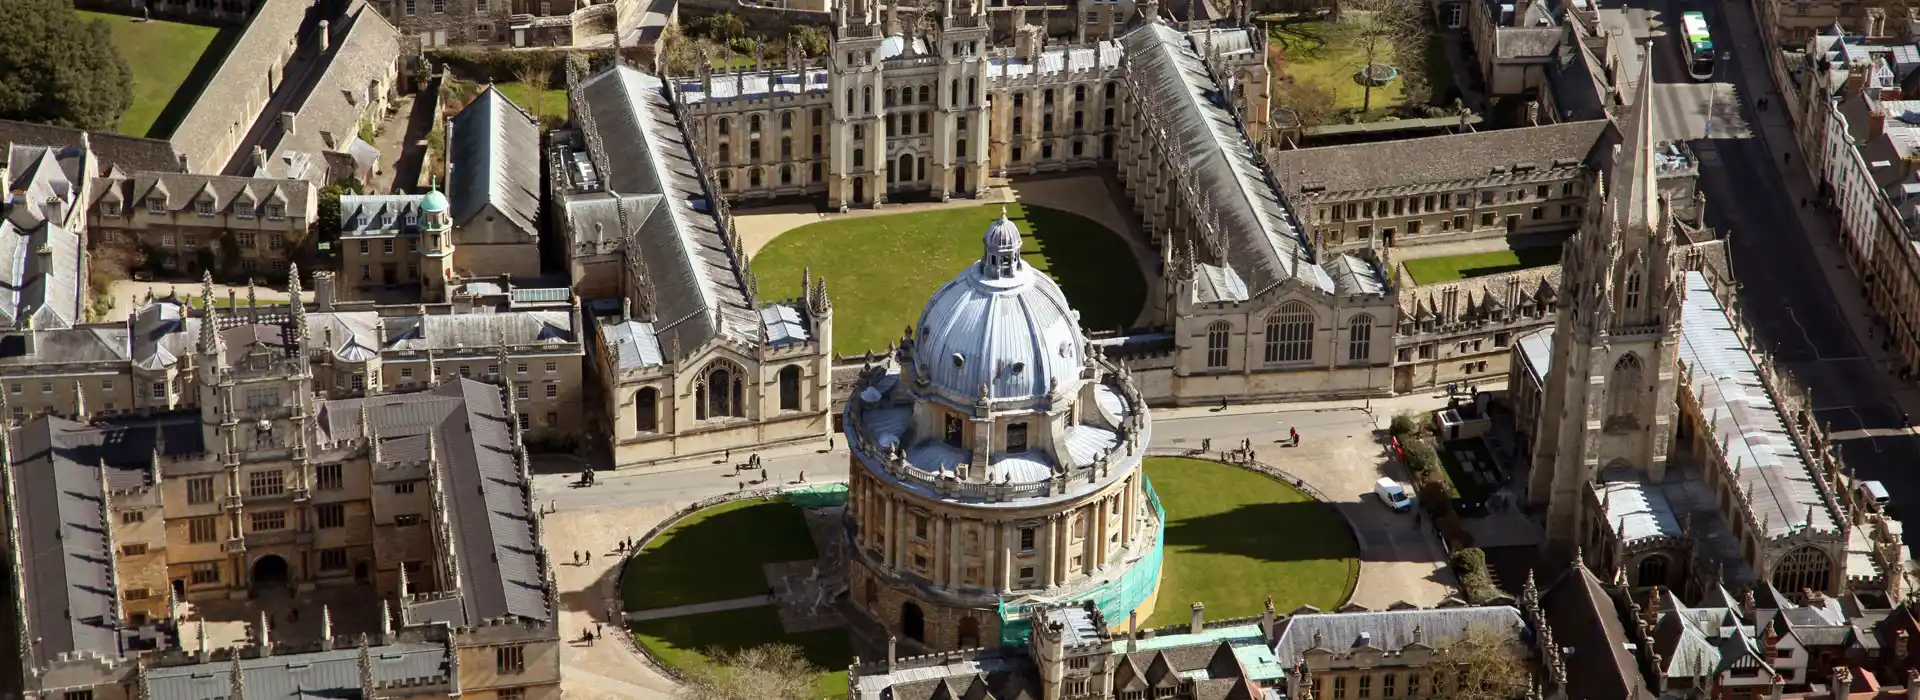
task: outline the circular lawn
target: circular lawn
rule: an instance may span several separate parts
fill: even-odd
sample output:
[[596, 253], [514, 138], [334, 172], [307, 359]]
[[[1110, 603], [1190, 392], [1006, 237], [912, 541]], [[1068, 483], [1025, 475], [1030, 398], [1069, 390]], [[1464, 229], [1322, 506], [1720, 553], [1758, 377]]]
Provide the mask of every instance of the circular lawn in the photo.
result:
[[1249, 470], [1207, 460], [1159, 457], [1146, 459], [1144, 467], [1166, 513], [1165, 555], [1155, 614], [1146, 622], [1153, 626], [1185, 623], [1192, 603], [1203, 602], [1210, 619], [1259, 615], [1269, 594], [1281, 614], [1306, 604], [1329, 611], [1345, 603], [1352, 593], [1359, 572], [1358, 548], [1346, 521], [1334, 506], [1318, 501], [1292, 485]]
[[[805, 268], [826, 279], [836, 313], [833, 326], [835, 352], [848, 356], [886, 348], [914, 324], [928, 299], [940, 287], [982, 256], [982, 235], [1003, 209], [997, 204], [884, 215], [847, 217], [806, 225], [780, 235], [751, 260], [764, 299], [798, 298]], [[1130, 250], [1118, 234], [1085, 217], [1053, 209], [1015, 204], [1004, 209], [1024, 234], [1023, 257], [1031, 266], [1052, 276], [1081, 315], [1081, 327], [1092, 330], [1122, 329], [1133, 325], [1144, 303], [1147, 287]]]

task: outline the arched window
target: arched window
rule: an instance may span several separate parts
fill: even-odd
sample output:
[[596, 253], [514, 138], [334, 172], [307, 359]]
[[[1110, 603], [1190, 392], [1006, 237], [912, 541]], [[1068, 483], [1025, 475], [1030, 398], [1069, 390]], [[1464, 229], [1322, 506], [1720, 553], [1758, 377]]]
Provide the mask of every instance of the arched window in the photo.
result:
[[1626, 309], [1637, 309], [1641, 298], [1641, 277], [1639, 271], [1635, 269], [1629, 271], [1627, 276], [1624, 305]]
[[1107, 82], [1104, 90], [1106, 99], [1112, 99], [1115, 97], [1117, 88], [1117, 82]]
[[1362, 314], [1352, 318], [1349, 323], [1348, 351], [1349, 361], [1358, 362], [1370, 361], [1371, 357], [1371, 334], [1374, 320], [1370, 315]]
[[1043, 96], [1043, 105], [1052, 105], [1055, 101], [1055, 94], [1052, 88], [1044, 89]]
[[977, 78], [967, 78], [967, 95], [966, 100], [969, 105], [977, 104], [978, 100], [977, 87]]
[[872, 111], [872, 89], [869, 85], [862, 88], [862, 114], [870, 114]]
[[744, 372], [735, 364], [727, 360], [716, 360], [705, 369], [696, 387], [696, 397], [700, 408], [698, 418], [745, 417], [744, 394]]
[[949, 96], [949, 106], [958, 106], [961, 100], [960, 93], [960, 83], [958, 79], [950, 80]]
[[849, 113], [853, 113], [855, 109], [855, 94], [852, 88], [847, 88], [845, 91], [845, 111]]
[[1265, 328], [1264, 361], [1268, 363], [1278, 363], [1310, 360], [1312, 356], [1312, 337], [1314, 318], [1312, 311], [1305, 303], [1291, 300], [1267, 317]]
[[779, 404], [781, 410], [799, 410], [801, 406], [801, 384], [802, 372], [800, 366], [788, 366], [778, 372]]
[[720, 171], [717, 176], [719, 187], [723, 192], [730, 191], [732, 188], [730, 171]]
[[781, 129], [792, 129], [793, 114], [791, 111], [786, 111], [781, 113]]
[[730, 134], [731, 119], [723, 117], [718, 120], [718, 135], [725, 136]]
[[1668, 560], [1666, 556], [1659, 554], [1651, 554], [1642, 559], [1637, 567], [1636, 586], [1647, 587], [1667, 584], [1667, 578]]
[[852, 151], [852, 163], [854, 167], [860, 167], [864, 165], [864, 149], [857, 148]]
[[896, 90], [892, 88], [888, 88], [885, 93], [884, 101], [884, 105], [889, 107], [894, 106], [897, 102], [897, 95]]
[[1642, 365], [1637, 355], [1629, 353], [1618, 360], [1612, 370], [1607, 391], [1608, 416], [1610, 421], [1622, 421], [1631, 422], [1636, 420], [1640, 396], [1642, 392]]
[[719, 162], [722, 164], [729, 164], [731, 155], [730, 144], [723, 142], [718, 147]]
[[1216, 321], [1207, 328], [1207, 367], [1212, 368], [1225, 368], [1228, 364], [1228, 344], [1231, 332], [1231, 325], [1224, 321]]
[[1074, 100], [1077, 102], [1085, 99], [1085, 90], [1084, 85], [1076, 85], [1074, 89]]
[[1789, 595], [1796, 595], [1808, 590], [1820, 592], [1827, 592], [1832, 566], [1831, 560], [1826, 553], [1809, 545], [1800, 547], [1788, 553], [1777, 566], [1772, 577], [1775, 587]]
[[927, 103], [931, 102], [930, 95], [931, 91], [929, 86], [923, 85], [919, 87], [919, 102], [923, 103]]
[[906, 87], [901, 89], [900, 94], [901, 103], [904, 105], [911, 105], [914, 101], [914, 89], [911, 87]]
[[752, 188], [758, 188], [762, 186], [762, 172], [760, 168], [754, 168], [749, 171], [749, 186]]
[[755, 133], [761, 131], [762, 123], [761, 115], [756, 114], [750, 116], [750, 124], [749, 131]]
[[1103, 119], [1103, 126], [1110, 127], [1114, 126], [1115, 120], [1115, 109], [1110, 107], [1104, 110]]
[[658, 430], [658, 390], [653, 387], [645, 387], [636, 392], [635, 398], [636, 412], [636, 430], [640, 432], [650, 432]]
[[898, 173], [897, 177], [899, 181], [904, 182], [911, 180], [913, 173], [913, 155], [904, 153], [899, 156], [897, 169]]
[[792, 170], [791, 166], [786, 165], [782, 165], [779, 170], [780, 176], [780, 185], [790, 185], [793, 183]]

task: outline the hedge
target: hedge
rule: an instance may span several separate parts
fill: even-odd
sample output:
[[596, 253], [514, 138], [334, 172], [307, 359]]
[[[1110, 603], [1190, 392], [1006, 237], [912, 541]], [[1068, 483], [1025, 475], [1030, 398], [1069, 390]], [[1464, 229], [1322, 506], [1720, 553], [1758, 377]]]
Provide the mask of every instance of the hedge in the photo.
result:
[[1466, 548], [1454, 552], [1451, 561], [1469, 603], [1480, 605], [1488, 603], [1502, 594], [1494, 584], [1486, 563], [1484, 551], [1477, 548]]

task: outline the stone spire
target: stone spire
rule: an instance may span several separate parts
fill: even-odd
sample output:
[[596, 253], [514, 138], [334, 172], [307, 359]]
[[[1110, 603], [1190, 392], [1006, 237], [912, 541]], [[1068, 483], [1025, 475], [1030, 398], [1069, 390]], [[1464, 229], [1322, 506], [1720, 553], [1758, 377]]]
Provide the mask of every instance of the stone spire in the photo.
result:
[[219, 343], [217, 316], [213, 291], [213, 282], [210, 271], [205, 271], [203, 275], [201, 298], [202, 304], [202, 321], [199, 333], [199, 352], [203, 354], [217, 354]]
[[365, 700], [372, 700], [376, 697], [377, 683], [374, 676], [368, 638], [364, 634], [360, 636], [358, 650], [358, 662], [360, 674], [361, 697]]
[[262, 657], [270, 656], [272, 651], [270, 624], [270, 619], [267, 612], [263, 611], [259, 614], [256, 639]]
[[321, 617], [320, 640], [323, 649], [328, 650], [332, 650], [333, 626], [329, 606], [322, 605]]
[[72, 420], [82, 423], [89, 422], [89, 415], [86, 407], [84, 388], [80, 380], [75, 380], [72, 385], [73, 399], [74, 406]]
[[302, 287], [300, 279], [300, 272], [296, 264], [290, 263], [288, 277], [289, 308], [295, 336], [294, 344], [302, 349], [302, 357], [305, 357], [307, 330], [306, 324], [307, 320], [302, 299]]
[[244, 679], [244, 672], [242, 668], [240, 648], [233, 648], [230, 657], [230, 683], [231, 689], [227, 700], [245, 700]]
[[1659, 219], [1660, 209], [1655, 157], [1654, 95], [1651, 54], [1643, 58], [1640, 80], [1630, 116], [1622, 126], [1621, 158], [1614, 164], [1614, 181], [1616, 187], [1622, 188], [1621, 196], [1614, 200], [1614, 221], [1621, 231], [1661, 231], [1665, 223]]

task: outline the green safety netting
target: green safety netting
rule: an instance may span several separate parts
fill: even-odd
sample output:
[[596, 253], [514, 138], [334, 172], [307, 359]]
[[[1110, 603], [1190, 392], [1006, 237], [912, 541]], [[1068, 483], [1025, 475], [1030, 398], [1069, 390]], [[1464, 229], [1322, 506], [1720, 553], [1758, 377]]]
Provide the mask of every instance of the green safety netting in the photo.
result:
[[784, 496], [790, 504], [803, 508], [820, 508], [842, 506], [846, 503], [848, 496], [848, 486], [844, 483], [831, 483], [790, 489], [784, 491]]
[[[1107, 621], [1124, 620], [1156, 591], [1162, 567], [1165, 532], [1165, 512], [1150, 481], [1142, 474], [1144, 493], [1158, 517], [1158, 529], [1150, 553], [1119, 578], [1062, 600], [1048, 601], [1048, 604], [1078, 604], [1091, 599]], [[1022, 646], [1027, 642], [1031, 629], [1031, 620], [1028, 613], [1033, 604], [1009, 604], [1003, 598], [998, 607], [1002, 646]]]

